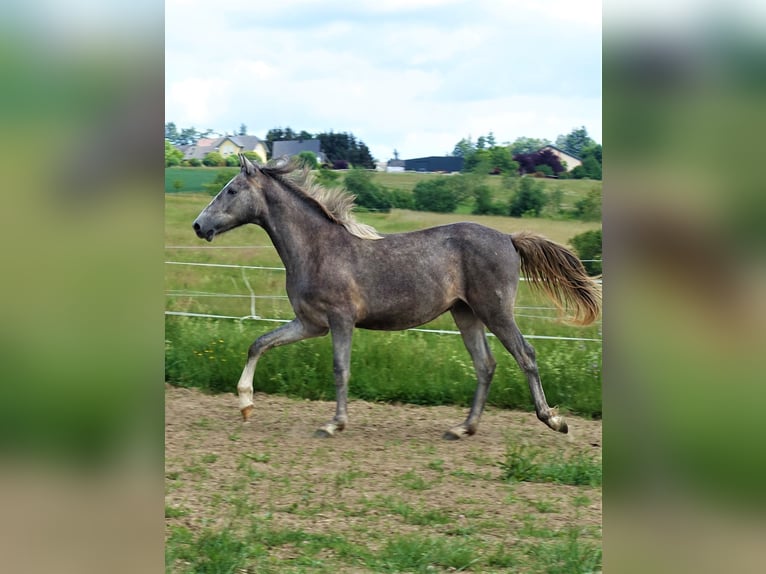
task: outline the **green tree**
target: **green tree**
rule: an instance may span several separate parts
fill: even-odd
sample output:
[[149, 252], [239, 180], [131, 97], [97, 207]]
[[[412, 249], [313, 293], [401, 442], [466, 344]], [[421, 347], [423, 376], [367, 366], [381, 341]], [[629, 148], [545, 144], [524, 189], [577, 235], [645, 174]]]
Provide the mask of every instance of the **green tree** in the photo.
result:
[[596, 143], [588, 136], [587, 129], [583, 126], [582, 127], [573, 129], [568, 135], [559, 135], [556, 141], [556, 146], [570, 154], [581, 158], [583, 154], [583, 149]]
[[602, 205], [601, 190], [595, 187], [593, 187], [585, 197], [575, 202], [574, 211], [574, 215], [579, 219], [586, 221], [593, 221], [600, 220], [602, 215]]
[[532, 177], [527, 176], [517, 179], [516, 189], [509, 206], [509, 214], [513, 217], [520, 217], [528, 215], [539, 217], [542, 210], [546, 202], [546, 196], [541, 182]]
[[470, 138], [462, 138], [455, 146], [453, 150], [452, 155], [456, 157], [466, 157], [472, 153], [475, 149], [474, 145]]
[[550, 141], [546, 139], [542, 139], [525, 137], [518, 137], [509, 147], [511, 155], [512, 156], [524, 154], [533, 154], [546, 145], [550, 145]]
[[491, 191], [488, 185], [483, 184], [476, 187], [473, 191], [475, 202], [472, 214], [479, 215], [505, 215], [508, 209], [503, 204], [492, 201]]
[[570, 244], [573, 246], [579, 257], [583, 262], [583, 266], [590, 275], [598, 275], [602, 273], [602, 229], [592, 230], [576, 235], [570, 240]]
[[316, 155], [310, 151], [302, 151], [297, 155], [297, 159], [300, 165], [308, 168], [312, 170], [318, 168], [318, 163]]
[[247, 135], [247, 127], [243, 122], [240, 126], [239, 130], [237, 133], [237, 135], [243, 136]]
[[229, 167], [235, 167], [239, 166], [239, 159], [237, 155], [232, 154], [227, 156], [224, 160], [225, 161], [225, 165]]
[[446, 213], [451, 213], [457, 208], [458, 202], [458, 195], [450, 183], [448, 178], [436, 178], [418, 182], [413, 189], [413, 193], [415, 209], [421, 211], [428, 211]]
[[346, 189], [355, 196], [357, 205], [371, 210], [387, 212], [391, 209], [391, 201], [385, 189], [375, 184], [372, 180], [372, 173], [364, 169], [355, 168], [348, 171], [345, 175], [344, 181]]
[[165, 143], [165, 163], [166, 167], [179, 165], [183, 159], [183, 152], [182, 152], [174, 146], [166, 139], [164, 143]]

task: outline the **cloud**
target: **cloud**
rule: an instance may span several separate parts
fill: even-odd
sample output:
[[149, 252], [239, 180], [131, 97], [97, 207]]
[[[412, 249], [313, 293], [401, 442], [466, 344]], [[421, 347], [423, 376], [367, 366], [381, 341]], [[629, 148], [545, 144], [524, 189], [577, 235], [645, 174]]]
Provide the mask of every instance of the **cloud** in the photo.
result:
[[369, 146], [376, 156], [385, 160], [396, 146], [403, 157], [442, 154], [470, 132], [475, 137], [493, 130], [499, 141], [521, 136], [554, 138], [584, 124], [593, 138], [600, 139], [600, 34], [597, 2], [555, 3], [549, 13], [520, 2], [495, 3], [487, 1], [438, 3], [427, 0], [388, 3], [328, 1], [321, 4], [292, 0], [253, 11], [251, 3], [233, 0], [224, 12], [209, 4], [191, 10], [183, 0], [168, 0], [166, 22], [166, 114], [179, 126], [201, 126], [230, 131], [245, 123], [251, 133], [263, 136], [272, 126], [311, 131], [350, 131]]

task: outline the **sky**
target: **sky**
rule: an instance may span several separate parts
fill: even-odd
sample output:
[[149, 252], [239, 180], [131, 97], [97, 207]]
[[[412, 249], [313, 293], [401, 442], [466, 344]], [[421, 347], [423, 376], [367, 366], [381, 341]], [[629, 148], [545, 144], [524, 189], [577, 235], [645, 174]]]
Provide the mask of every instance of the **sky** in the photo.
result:
[[549, 0], [545, 2], [478, 0], [279, 0], [228, 0], [224, 3], [189, 0], [167, 0], [165, 4], [165, 120], [181, 128], [211, 129], [219, 133], [235, 133], [243, 123], [249, 134], [264, 138], [269, 129], [290, 127], [297, 132], [349, 132], [368, 146], [375, 160], [388, 161], [396, 149], [401, 159], [450, 154], [461, 139], [493, 134], [499, 144], [523, 137], [554, 139], [584, 125], [591, 138], [601, 143], [601, 0]]

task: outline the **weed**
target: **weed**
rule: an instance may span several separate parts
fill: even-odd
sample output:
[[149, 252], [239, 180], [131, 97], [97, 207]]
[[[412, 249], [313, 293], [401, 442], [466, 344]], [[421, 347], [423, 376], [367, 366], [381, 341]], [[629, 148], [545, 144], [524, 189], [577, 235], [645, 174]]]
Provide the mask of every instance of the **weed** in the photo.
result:
[[201, 461], [208, 464], [212, 464], [218, 460], [218, 455], [211, 453], [210, 454], [206, 454], [201, 457]]
[[465, 570], [480, 560], [477, 550], [468, 543], [445, 538], [430, 538], [414, 536], [398, 536], [389, 541], [376, 558], [376, 564], [378, 571], [387, 572], [430, 572], [436, 569], [444, 569], [458, 571]]
[[602, 486], [602, 471], [600, 462], [584, 453], [576, 453], [568, 457], [551, 454], [546, 457], [541, 457], [541, 449], [521, 444], [507, 445], [505, 460], [498, 464], [502, 469], [502, 476], [505, 480], [537, 482], [548, 482], [578, 486]]
[[428, 463], [427, 468], [434, 470], [441, 473], [444, 472], [444, 460], [440, 459], [436, 459]]
[[396, 479], [395, 480], [404, 487], [411, 490], [427, 490], [433, 487], [436, 482], [429, 482], [417, 474], [414, 470], [410, 470]]
[[182, 508], [167, 506], [166, 504], [165, 509], [165, 518], [175, 518], [184, 516], [188, 514], [187, 510]]

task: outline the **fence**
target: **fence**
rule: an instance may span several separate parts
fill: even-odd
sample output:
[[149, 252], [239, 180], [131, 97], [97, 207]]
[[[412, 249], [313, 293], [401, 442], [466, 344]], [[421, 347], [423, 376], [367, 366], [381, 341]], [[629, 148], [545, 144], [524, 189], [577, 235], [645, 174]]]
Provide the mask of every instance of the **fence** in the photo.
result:
[[[179, 261], [165, 261], [165, 265], [217, 268], [239, 269], [242, 281], [249, 294], [222, 293], [174, 289], [166, 291], [166, 297], [170, 297], [248, 299], [250, 313], [245, 315], [229, 315], [218, 313], [203, 313], [165, 309], [165, 315], [233, 320], [251, 320], [265, 322], [286, 323], [291, 320], [272, 317], [264, 317], [256, 314], [256, 301], [261, 300], [288, 300], [287, 296], [282, 294], [256, 294], [251, 285], [245, 273], [246, 270], [285, 272], [284, 267], [259, 266]], [[553, 336], [525, 334], [525, 338], [602, 343], [600, 338]], [[166, 246], [166, 249], [237, 249], [274, 248], [269, 245], [257, 246]], [[459, 331], [443, 329], [412, 328], [407, 330], [428, 333], [454, 335], [460, 335]], [[536, 306], [517, 306], [515, 311], [541, 311], [545, 312], [556, 309], [552, 307]], [[516, 313], [516, 315], [541, 320], [554, 319], [550, 316]]]

